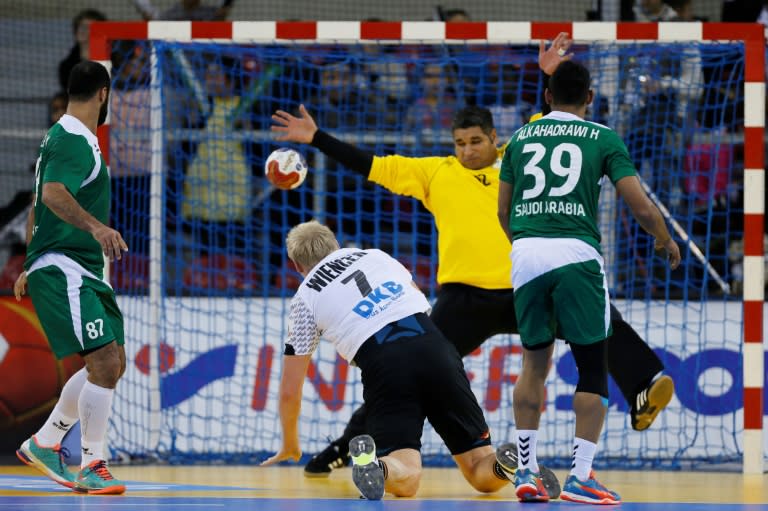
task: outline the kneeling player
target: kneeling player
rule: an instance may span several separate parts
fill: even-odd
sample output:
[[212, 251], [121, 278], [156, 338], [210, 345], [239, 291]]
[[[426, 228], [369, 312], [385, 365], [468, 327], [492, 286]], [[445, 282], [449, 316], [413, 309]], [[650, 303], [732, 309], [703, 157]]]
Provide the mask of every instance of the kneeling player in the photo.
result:
[[[411, 274], [395, 259], [377, 249], [340, 248], [333, 233], [328, 227], [313, 221], [298, 225], [289, 232], [286, 242], [288, 255], [305, 278], [291, 302], [289, 334], [285, 344], [279, 408], [283, 434], [281, 451], [263, 463], [269, 465], [283, 460], [300, 458], [298, 424], [303, 384], [311, 357], [321, 337], [331, 340], [342, 357], [361, 368], [365, 402], [368, 409], [368, 433], [353, 438], [349, 445], [353, 460], [353, 480], [363, 496], [371, 500], [381, 499], [386, 489], [397, 496], [413, 496], [418, 490], [421, 473], [420, 442], [424, 420], [428, 419], [444, 441], [467, 481], [479, 492], [494, 492], [507, 485], [517, 463], [513, 445], [502, 446], [495, 457], [488, 427], [467, 379], [459, 352], [437, 329], [427, 315], [430, 307], [426, 298], [413, 283]], [[560, 494], [556, 478], [549, 472], [544, 484], [552, 484], [550, 494]]]

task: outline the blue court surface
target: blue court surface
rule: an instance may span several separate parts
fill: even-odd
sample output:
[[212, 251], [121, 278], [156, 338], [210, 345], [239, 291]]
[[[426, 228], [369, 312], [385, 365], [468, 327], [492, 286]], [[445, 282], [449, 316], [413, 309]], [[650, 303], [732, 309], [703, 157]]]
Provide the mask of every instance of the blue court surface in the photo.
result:
[[470, 500], [466, 501], [385, 499], [381, 501], [367, 501], [359, 499], [272, 499], [196, 497], [84, 496], [72, 495], [51, 497], [0, 497], [0, 509], [7, 511], [27, 511], [40, 509], [63, 510], [144, 511], [192, 510], [205, 509], [228, 511], [362, 511], [386, 510], [401, 511], [497, 511], [562, 509], [566, 507], [576, 509], [621, 509], [625, 511], [653, 510], [682, 511], [768, 511], [768, 505], [752, 504], [646, 503], [625, 503], [618, 506], [592, 506], [559, 501], [545, 504], [524, 504], [511, 501], [489, 500]]
[[[355, 497], [352, 492], [348, 498], [341, 498], [328, 488], [330, 482], [309, 482], [300, 479], [295, 486], [274, 486], [262, 484], [231, 486], [152, 481], [148, 482], [127, 480], [128, 493], [121, 496], [97, 496], [79, 495], [43, 477], [17, 474], [0, 475], [0, 511], [54, 510], [59, 511], [78, 510], [121, 511], [188, 510], [257, 511], [511, 511], [519, 510], [540, 511], [550, 509], [605, 509], [671, 511], [768, 511], [768, 504], [740, 504], [723, 501], [710, 503], [650, 502], [627, 502], [617, 506], [595, 506], [559, 501], [542, 504], [523, 504], [515, 501], [513, 494], [490, 496], [468, 493], [466, 499], [450, 496], [446, 499], [425, 498], [399, 499], [387, 495], [383, 501], [368, 501]], [[652, 491], [644, 492], [647, 500], [652, 499]], [[729, 487], [717, 488], [727, 496]], [[687, 491], [682, 486], [681, 495]], [[217, 467], [210, 467], [215, 472]]]

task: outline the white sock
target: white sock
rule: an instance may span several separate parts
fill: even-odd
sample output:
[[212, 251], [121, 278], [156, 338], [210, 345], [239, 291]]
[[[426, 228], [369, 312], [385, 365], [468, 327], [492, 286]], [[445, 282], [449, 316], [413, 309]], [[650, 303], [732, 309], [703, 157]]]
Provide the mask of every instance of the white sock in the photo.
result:
[[581, 481], [585, 481], [589, 478], [592, 468], [592, 464], [595, 454], [597, 445], [596, 444], [580, 438], [576, 437], [574, 441], [573, 461], [570, 474], [574, 475]]
[[35, 435], [38, 445], [51, 447], [61, 443], [65, 435], [78, 420], [78, 400], [84, 384], [87, 380], [87, 372], [85, 368], [82, 368], [71, 377], [65, 384], [62, 390], [60, 397], [51, 413], [45, 423]]
[[85, 467], [95, 460], [106, 460], [104, 453], [104, 443], [111, 409], [114, 390], [98, 386], [86, 380], [80, 395], [78, 405], [81, 424], [81, 446], [82, 454], [81, 467]]
[[518, 460], [518, 469], [528, 469], [536, 473], [540, 472], [536, 456], [538, 430], [517, 430], [516, 433], [517, 438]]

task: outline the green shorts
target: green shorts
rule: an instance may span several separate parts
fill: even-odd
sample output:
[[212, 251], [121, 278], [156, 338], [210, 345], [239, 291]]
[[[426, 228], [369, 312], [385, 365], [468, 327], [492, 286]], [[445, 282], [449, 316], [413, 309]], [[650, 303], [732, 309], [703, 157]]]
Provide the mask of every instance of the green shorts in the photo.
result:
[[[124, 323], [122, 314], [118, 307], [113, 289], [103, 281], [97, 278], [66, 257], [65, 265], [49, 265], [38, 267], [34, 263], [28, 276], [28, 289], [39, 320], [44, 330], [51, 348], [57, 358], [62, 358], [68, 355], [98, 348], [116, 340], [119, 345], [124, 345]], [[65, 256], [56, 255], [57, 260]]]
[[556, 337], [575, 344], [589, 344], [606, 339], [611, 334], [609, 301], [605, 276], [599, 260], [568, 264], [542, 274], [514, 290], [514, 300], [521, 339], [524, 346], [533, 347], [538, 344], [549, 343]]

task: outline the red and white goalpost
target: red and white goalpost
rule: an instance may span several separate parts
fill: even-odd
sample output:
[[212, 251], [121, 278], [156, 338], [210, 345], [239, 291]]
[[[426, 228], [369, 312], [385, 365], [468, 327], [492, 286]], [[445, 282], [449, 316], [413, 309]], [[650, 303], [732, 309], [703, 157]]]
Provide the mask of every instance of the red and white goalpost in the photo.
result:
[[[109, 68], [113, 40], [145, 40], [250, 45], [292, 42], [306, 44], [381, 42], [407, 44], [528, 44], [541, 39], [550, 40], [562, 31], [568, 32], [577, 43], [657, 42], [664, 43], [689, 41], [696, 44], [723, 41], [742, 42], [744, 53], [744, 118], [743, 135], [744, 157], [744, 234], [742, 331], [725, 333], [743, 339], [743, 472], [761, 474], [764, 470], [764, 353], [768, 347], [764, 338], [764, 291], [765, 285], [763, 240], [764, 226], [765, 154], [765, 61], [766, 45], [763, 28], [757, 24], [685, 23], [636, 23], [589, 22], [579, 23], [497, 22], [446, 23], [440, 22], [269, 22], [170, 22], [116, 22], [94, 23], [91, 27], [91, 56]], [[127, 343], [140, 342], [149, 344], [149, 383], [138, 400], [145, 404], [135, 406], [146, 408], [143, 427], [149, 431], [146, 439], [136, 442], [149, 451], [161, 450], [165, 408], [161, 394], [160, 346], [168, 306], [160, 307], [164, 299], [162, 284], [166, 271], [161, 262], [166, 241], [162, 223], [164, 155], [162, 100], [159, 90], [153, 90], [151, 97], [152, 150], [150, 203], [148, 307], [140, 319], [148, 328], [132, 335], [131, 315], [126, 313]], [[99, 127], [98, 135], [103, 154], [109, 159], [110, 125]], [[133, 393], [129, 377], [117, 395]], [[279, 356], [281, 331], [272, 339]], [[114, 446], [128, 437], [120, 432]], [[271, 450], [271, 444], [265, 443], [255, 449]], [[340, 426], [347, 417], [341, 413], [336, 420]], [[154, 81], [156, 57], [153, 50], [152, 57]]]

